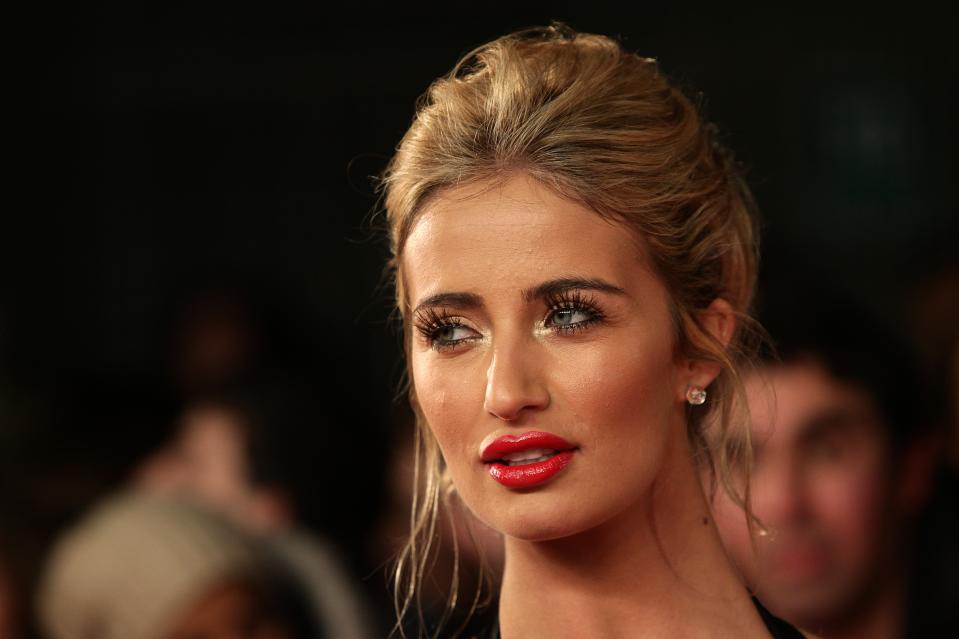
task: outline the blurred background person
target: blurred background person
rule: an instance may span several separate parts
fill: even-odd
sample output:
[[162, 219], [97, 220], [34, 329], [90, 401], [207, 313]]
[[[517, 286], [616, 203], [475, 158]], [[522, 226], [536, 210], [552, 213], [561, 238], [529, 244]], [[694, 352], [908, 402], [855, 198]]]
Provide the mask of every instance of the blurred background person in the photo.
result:
[[335, 436], [343, 427], [331, 419], [319, 420], [310, 405], [288, 380], [283, 383], [241, 383], [195, 395], [185, 405], [172, 440], [147, 459], [136, 474], [136, 484], [149, 492], [186, 495], [201, 500], [259, 539], [294, 578], [324, 636], [346, 639], [367, 639], [374, 636], [373, 625], [359, 585], [341, 551], [317, 532], [323, 528], [324, 510], [336, 511], [331, 493], [336, 484], [330, 476], [331, 451], [344, 450]]
[[61, 537], [54, 547], [39, 588], [38, 607], [41, 627], [50, 639], [307, 639], [318, 636], [295, 599], [255, 542], [225, 519], [193, 502], [127, 492], [103, 502]]
[[[362, 563], [365, 548], [363, 539], [378, 516], [385, 474], [387, 443], [374, 435], [382, 426], [361, 375], [368, 375], [350, 352], [342, 352], [336, 338], [316, 340], [296, 303], [277, 295], [234, 284], [209, 283], [181, 296], [172, 309], [167, 350], [162, 354], [173, 408], [171, 421], [136, 472], [159, 485], [172, 481], [179, 488], [194, 492], [235, 516], [244, 525], [266, 533], [288, 528], [294, 523], [332, 538], [354, 566]], [[340, 451], [355, 451], [362, 445], [365, 472], [355, 473], [354, 456]], [[332, 489], [349, 475], [350, 491]]]
[[807, 635], [832, 639], [922, 637], [935, 628], [955, 628], [955, 613], [943, 609], [929, 561], [942, 562], [942, 558], [915, 552], [919, 516], [930, 496], [937, 440], [929, 427], [930, 407], [911, 356], [892, 333], [881, 329], [870, 316], [823, 296], [807, 295], [788, 287], [794, 297], [768, 302], [764, 321], [779, 354], [771, 355], [744, 379], [752, 426], [753, 462], [749, 478], [750, 507], [756, 519], [751, 530], [742, 511], [721, 488], [714, 490], [714, 513], [725, 547], [760, 600], [773, 612], [801, 628]]
[[[367, 177], [381, 171], [412, 114], [413, 101], [449, 59], [496, 34], [558, 18], [583, 31], [620, 34], [626, 47], [650, 52], [710, 98], [708, 112], [741, 153], [763, 214], [764, 257], [780, 260], [778, 273], [833, 284], [878, 314], [915, 302], [911, 284], [937, 260], [955, 264], [959, 231], [956, 190], [959, 94], [948, 81], [959, 68], [953, 21], [919, 6], [830, 7], [828, 21], [818, 9], [787, 9], [771, 3], [740, 9], [717, 3], [514, 3], [505, 11], [384, 5], [371, 12], [366, 4], [339, 5], [336, 20], [319, 3], [202, 3], [157, 5], [129, 2], [12, 4], [8, 93], [14, 116], [4, 120], [4, 142], [10, 158], [0, 251], [0, 552], [6, 560], [20, 627], [32, 639], [33, 590], [48, 544], [98, 500], [128, 482], [134, 466], [173, 439], [172, 426], [190, 399], [251, 378], [290, 379], [322, 416], [339, 455], [325, 455], [299, 495], [313, 491], [318, 509], [297, 501], [297, 527], [311, 529], [338, 550], [387, 629], [393, 619], [386, 574], [397, 531], [408, 532], [405, 517], [384, 526], [388, 457], [403, 467], [413, 418], [393, 400], [401, 395], [401, 336], [387, 325], [392, 301], [383, 281], [384, 243], [371, 240], [367, 222], [378, 198]], [[935, 360], [945, 362], [946, 342], [959, 322], [947, 312], [959, 294], [923, 296], [926, 321], [916, 321], [914, 332]], [[922, 545], [952, 567], [959, 543]], [[957, 392], [937, 372], [929, 378], [953, 398]], [[954, 486], [940, 491], [951, 506], [959, 497]], [[942, 570], [928, 579], [943, 581], [959, 571]]]

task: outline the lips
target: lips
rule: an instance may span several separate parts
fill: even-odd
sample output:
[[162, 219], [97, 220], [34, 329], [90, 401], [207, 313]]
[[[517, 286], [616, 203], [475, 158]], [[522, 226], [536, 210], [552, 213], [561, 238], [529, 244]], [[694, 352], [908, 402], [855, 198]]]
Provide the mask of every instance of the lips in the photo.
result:
[[549, 433], [534, 431], [517, 436], [511, 435], [502, 436], [491, 443], [482, 451], [481, 459], [489, 465], [489, 473], [492, 478], [506, 487], [517, 489], [530, 488], [547, 482], [564, 469], [571, 461], [576, 448], [563, 438]]

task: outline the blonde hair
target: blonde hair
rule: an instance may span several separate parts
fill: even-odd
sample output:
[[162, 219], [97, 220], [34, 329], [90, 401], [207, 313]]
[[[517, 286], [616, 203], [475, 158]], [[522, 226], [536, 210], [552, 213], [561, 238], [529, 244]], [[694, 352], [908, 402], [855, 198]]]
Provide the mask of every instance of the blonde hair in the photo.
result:
[[[442, 189], [482, 180], [504, 180], [517, 171], [525, 172], [563, 196], [633, 229], [640, 238], [655, 269], [670, 293], [677, 348], [688, 356], [720, 363], [722, 372], [711, 386], [707, 405], [689, 411], [688, 432], [696, 457], [708, 464], [714, 487], [716, 477], [739, 505], [748, 504], [748, 482], [741, 496], [732, 486], [731, 469], [737, 460], [749, 465], [748, 427], [734, 436], [740, 365], [749, 359], [755, 333], [749, 313], [758, 262], [753, 200], [730, 153], [718, 142], [716, 130], [702, 119], [695, 105], [661, 73], [655, 60], [625, 51], [618, 42], [605, 36], [575, 32], [561, 23], [505, 35], [466, 54], [448, 74], [436, 80], [418, 102], [416, 116], [381, 178], [391, 249], [390, 272], [394, 276], [397, 308], [402, 316], [405, 348], [408, 355], [412, 330], [400, 258], [406, 241], [426, 201]], [[413, 601], [413, 592], [427, 569], [430, 544], [436, 533], [437, 511], [443, 495], [451, 491], [440, 451], [417, 406], [415, 386], [407, 368], [410, 401], [417, 418], [416, 494], [411, 521], [411, 539], [399, 559], [395, 578], [397, 611], [401, 619]], [[698, 313], [719, 297], [727, 301], [738, 315], [737, 330], [728, 346], [722, 343], [703, 326]], [[704, 434], [707, 415], [711, 426], [710, 447]]]

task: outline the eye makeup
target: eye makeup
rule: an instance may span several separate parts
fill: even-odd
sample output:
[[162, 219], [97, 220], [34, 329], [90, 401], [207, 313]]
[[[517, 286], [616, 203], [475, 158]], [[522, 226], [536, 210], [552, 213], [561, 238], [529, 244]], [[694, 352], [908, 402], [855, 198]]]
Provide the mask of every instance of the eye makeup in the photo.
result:
[[[583, 331], [595, 324], [602, 322], [606, 318], [594, 296], [578, 289], [558, 289], [541, 298], [546, 309], [545, 316], [539, 324], [544, 328], [559, 334], [571, 334]], [[441, 352], [449, 352], [466, 343], [481, 338], [479, 332], [465, 323], [463, 317], [446, 308], [426, 305], [420, 305], [414, 314], [413, 325], [428, 348]]]
[[[422, 306], [416, 311], [413, 323], [415, 328], [428, 347], [438, 351], [449, 351], [455, 349], [459, 344], [479, 338], [475, 330], [465, 325], [462, 317], [452, 314], [448, 309], [426, 306]], [[474, 333], [463, 337], [456, 337], [458, 331]]]
[[[547, 328], [552, 328], [562, 333], [574, 333], [584, 330], [591, 325], [604, 320], [605, 316], [600, 309], [594, 297], [580, 290], [574, 289], [563, 289], [549, 294], [543, 299], [549, 311], [544, 323]], [[577, 321], [573, 321], [578, 316], [583, 317]]]

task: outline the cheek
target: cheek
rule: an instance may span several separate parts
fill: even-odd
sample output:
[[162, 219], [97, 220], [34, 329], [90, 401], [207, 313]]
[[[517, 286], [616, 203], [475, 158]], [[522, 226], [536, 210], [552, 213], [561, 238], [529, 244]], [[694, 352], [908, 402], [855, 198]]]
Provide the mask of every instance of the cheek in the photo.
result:
[[652, 340], [610, 341], [584, 346], [562, 358], [566, 366], [556, 363], [551, 385], [556, 415], [576, 438], [581, 447], [583, 463], [576, 474], [577, 490], [589, 497], [580, 502], [591, 504], [569, 520], [580, 528], [601, 521], [645, 498], [662, 468], [670, 441], [671, 413], [675, 408], [671, 384], [674, 376], [671, 352]]
[[837, 543], [841, 543], [846, 553], [868, 552], [878, 534], [883, 497], [881, 472], [877, 465], [863, 462], [832, 469], [821, 473], [814, 484], [814, 502], [823, 526]]
[[586, 430], [582, 436], [600, 449], [617, 453], [612, 462], [619, 464], [628, 464], [633, 460], [650, 455], [651, 438], [666, 431], [671, 411], [676, 408], [672, 397], [673, 380], [675, 375], [670, 353], [659, 345], [651, 342], [621, 345], [610, 342], [602, 348], [584, 349], [569, 359], [570, 364], [566, 374], [555, 377], [553, 386], [569, 406], [575, 418]]
[[482, 380], [478, 372], [453, 361], [427, 361], [428, 356], [413, 357], [411, 370], [417, 394], [417, 401], [423, 417], [438, 443], [451, 470], [462, 460], [470, 460], [468, 446], [469, 425], [476, 422], [477, 411], [483, 410], [483, 391]]

